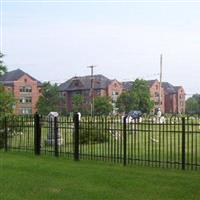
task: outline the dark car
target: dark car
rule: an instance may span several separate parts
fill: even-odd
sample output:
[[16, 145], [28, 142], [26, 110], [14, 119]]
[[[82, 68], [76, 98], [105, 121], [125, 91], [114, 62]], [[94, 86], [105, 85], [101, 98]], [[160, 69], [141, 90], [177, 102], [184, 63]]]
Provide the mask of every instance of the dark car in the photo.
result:
[[127, 116], [132, 118], [133, 119], [138, 119], [142, 116], [142, 112], [138, 110], [131, 110], [127, 115]]

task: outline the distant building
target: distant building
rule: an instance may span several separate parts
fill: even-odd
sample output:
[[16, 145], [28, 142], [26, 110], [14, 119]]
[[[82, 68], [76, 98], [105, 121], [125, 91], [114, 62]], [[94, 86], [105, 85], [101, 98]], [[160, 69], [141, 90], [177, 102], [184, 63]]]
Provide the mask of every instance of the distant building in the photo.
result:
[[[158, 108], [160, 108], [160, 110], [162, 113], [166, 112], [165, 109], [165, 101], [164, 94], [164, 90], [161, 86], [161, 91], [160, 90], [160, 83], [157, 79], [155, 80], [147, 80], [149, 87], [151, 98], [153, 100], [154, 104], [154, 111]], [[160, 97], [160, 92], [161, 92], [161, 96]]]
[[[164, 91], [162, 87], [161, 88], [161, 102], [160, 101], [160, 84], [158, 80], [147, 80], [147, 82], [149, 89], [151, 97], [152, 101], [153, 99], [154, 105], [153, 111], [155, 111], [159, 106], [161, 110], [161, 112], [165, 112], [165, 108], [164, 104], [165, 100], [164, 95]], [[129, 91], [133, 85], [134, 83], [134, 81], [130, 81], [126, 82], [122, 82], [124, 92], [125, 91]], [[160, 102], [161, 104], [160, 106]]]
[[41, 82], [40, 82], [31, 76], [20, 69], [19, 69], [5, 73], [3, 76], [0, 77], [0, 83], [4, 85], [5, 89], [13, 94], [17, 102], [14, 108], [15, 114], [32, 114], [36, 112], [36, 107], [35, 107], [41, 92]]
[[163, 82], [162, 85], [163, 89], [164, 87], [165, 99], [165, 112], [170, 113], [184, 113], [185, 111], [185, 92], [182, 86], [174, 86], [171, 84], [167, 82]]
[[102, 75], [93, 75], [93, 80], [91, 76], [89, 76], [73, 77], [60, 85], [59, 88], [60, 93], [64, 96], [66, 102], [65, 106], [69, 112], [72, 111], [72, 99], [73, 95], [78, 94], [82, 95], [84, 100], [83, 107], [83, 108], [88, 109], [90, 108], [92, 98], [94, 98], [97, 96], [107, 96], [111, 97], [112, 100], [113, 110], [115, 113], [117, 97], [122, 93], [122, 88], [123, 90], [122, 84], [116, 80], [111, 80], [106, 77]]
[[[154, 110], [155, 112], [156, 108], [160, 107], [162, 113], [184, 113], [185, 111], [185, 94], [184, 90], [182, 86], [174, 86], [171, 84], [167, 82], [163, 82], [161, 88], [161, 102], [160, 99], [160, 83], [157, 79], [155, 80], [147, 80], [151, 96], [151, 98], [154, 102]], [[134, 83], [133, 81], [130, 81], [126, 82], [122, 82], [124, 92], [130, 90]]]

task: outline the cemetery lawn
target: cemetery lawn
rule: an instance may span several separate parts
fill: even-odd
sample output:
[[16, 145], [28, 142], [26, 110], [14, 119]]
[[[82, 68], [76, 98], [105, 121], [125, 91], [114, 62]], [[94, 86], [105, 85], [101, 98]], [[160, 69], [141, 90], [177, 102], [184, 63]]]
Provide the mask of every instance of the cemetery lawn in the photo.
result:
[[200, 197], [200, 175], [199, 171], [184, 171], [172, 169], [165, 169], [137, 166], [130, 166], [124, 167], [119, 164], [112, 164], [94, 161], [80, 161], [76, 162], [72, 160], [66, 160], [64, 157], [58, 158], [47, 156], [36, 156], [26, 153], [7, 152], [7, 153], [0, 151], [0, 200], [52, 200], [56, 199], [81, 200], [154, 200], [160, 200], [164, 199], [169, 200], [173, 199], [180, 200], [198, 200]]

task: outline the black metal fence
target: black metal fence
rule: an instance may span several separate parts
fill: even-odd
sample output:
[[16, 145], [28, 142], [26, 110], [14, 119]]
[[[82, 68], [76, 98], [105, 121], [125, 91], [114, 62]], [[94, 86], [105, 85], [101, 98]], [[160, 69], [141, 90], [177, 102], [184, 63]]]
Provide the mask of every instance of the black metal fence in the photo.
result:
[[3, 142], [1, 145], [6, 151], [21, 151], [32, 152], [37, 155], [44, 154], [48, 154], [56, 156], [64, 156], [69, 159], [80, 160], [86, 159], [107, 161], [117, 163], [121, 163], [125, 165], [135, 164], [170, 168], [200, 170], [200, 118], [197, 116], [188, 116], [182, 117], [174, 116], [158, 118], [146, 116], [140, 119], [131, 120], [126, 117], [113, 117], [109, 116], [89, 117], [83, 117], [79, 121], [79, 117], [76, 113], [73, 117], [66, 117], [40, 116], [37, 114], [33, 116], [14, 116], [1, 120], [0, 137]]

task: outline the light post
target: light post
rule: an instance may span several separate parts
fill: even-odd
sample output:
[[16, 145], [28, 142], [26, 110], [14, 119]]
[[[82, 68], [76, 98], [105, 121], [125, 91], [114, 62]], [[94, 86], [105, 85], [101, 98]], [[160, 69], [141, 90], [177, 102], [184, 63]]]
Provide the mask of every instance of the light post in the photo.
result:
[[91, 118], [93, 116], [94, 108], [94, 96], [93, 92], [94, 86], [94, 79], [93, 70], [95, 66], [93, 65], [87, 67], [91, 69], [91, 76], [90, 80], [91, 78], [90, 91], [90, 106]]

